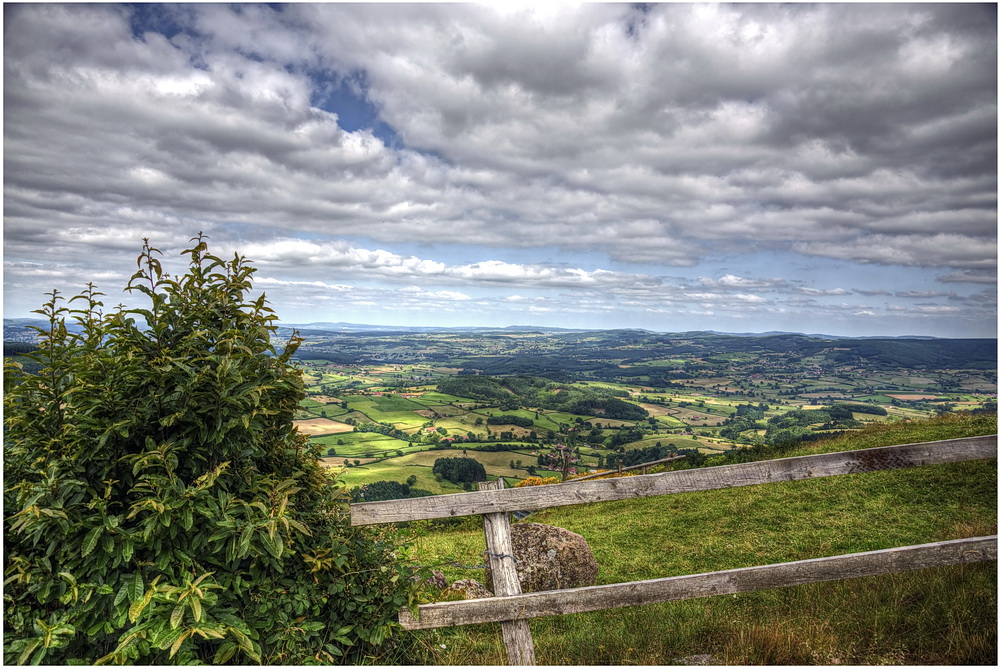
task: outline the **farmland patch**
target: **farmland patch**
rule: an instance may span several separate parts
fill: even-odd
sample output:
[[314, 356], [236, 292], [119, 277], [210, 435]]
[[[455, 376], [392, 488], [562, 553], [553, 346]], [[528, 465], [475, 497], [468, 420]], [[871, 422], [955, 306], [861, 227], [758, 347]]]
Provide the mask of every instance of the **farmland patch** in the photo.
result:
[[344, 433], [353, 431], [353, 427], [349, 425], [324, 418], [314, 418], [305, 420], [293, 420], [293, 425], [298, 429], [300, 433], [307, 435], [319, 435]]

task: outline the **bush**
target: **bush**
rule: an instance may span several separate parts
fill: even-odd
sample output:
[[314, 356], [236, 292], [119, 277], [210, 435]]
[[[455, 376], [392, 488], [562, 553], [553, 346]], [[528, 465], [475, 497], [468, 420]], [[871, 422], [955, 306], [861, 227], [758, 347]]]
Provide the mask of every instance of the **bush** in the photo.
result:
[[530, 418], [522, 417], [516, 415], [502, 414], [503, 415], [489, 416], [486, 421], [486, 425], [514, 425], [526, 428], [532, 427], [535, 423]]
[[432, 470], [435, 477], [440, 476], [454, 483], [473, 483], [487, 480], [486, 472], [484, 466], [475, 459], [466, 457], [452, 457], [450, 458], [439, 458], [435, 460]]
[[350, 497], [352, 502], [368, 502], [429, 496], [434, 494], [425, 490], [413, 488], [411, 483], [401, 483], [389, 480], [381, 480], [350, 489]]
[[546, 477], [530, 476], [515, 484], [515, 488], [554, 484], [560, 482], [559, 477]]
[[[288, 363], [300, 341], [294, 335], [281, 352], [271, 345], [276, 319], [263, 298], [248, 300], [253, 270], [238, 256], [228, 262], [210, 254], [200, 234], [191, 250], [187, 275], [173, 278], [163, 273], [155, 249], [146, 241], [127, 290], [147, 295], [149, 309], [119, 309], [106, 316], [93, 286], [64, 306], [56, 292], [40, 312], [49, 322], [34, 358], [44, 366], [39, 375], [26, 375], [17, 364], [5, 364], [4, 514], [5, 528], [4, 649], [6, 663], [82, 664], [251, 663], [286, 664], [349, 662], [371, 657], [396, 628], [395, 613], [408, 602], [409, 574], [396, 557], [395, 534], [350, 526], [340, 487], [317, 463], [318, 451], [292, 427], [292, 416], [305, 394], [301, 374]], [[77, 334], [66, 329], [68, 317], [81, 326]]]

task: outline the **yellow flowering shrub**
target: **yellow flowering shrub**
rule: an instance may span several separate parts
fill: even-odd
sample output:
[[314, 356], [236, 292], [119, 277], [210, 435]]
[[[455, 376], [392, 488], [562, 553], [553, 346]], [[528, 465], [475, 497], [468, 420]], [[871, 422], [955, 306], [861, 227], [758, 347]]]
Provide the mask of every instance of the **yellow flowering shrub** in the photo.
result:
[[521, 487], [544, 485], [555, 483], [559, 483], [560, 479], [557, 477], [548, 477], [544, 478], [537, 476], [531, 476], [516, 483], [514, 487], [518, 488]]

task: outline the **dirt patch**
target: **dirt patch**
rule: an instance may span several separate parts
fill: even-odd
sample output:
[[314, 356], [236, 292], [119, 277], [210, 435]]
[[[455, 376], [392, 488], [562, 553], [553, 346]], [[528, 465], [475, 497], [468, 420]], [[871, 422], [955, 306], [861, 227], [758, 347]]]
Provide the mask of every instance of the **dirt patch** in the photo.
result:
[[352, 432], [354, 428], [352, 426], [325, 418], [315, 418], [304, 420], [294, 420], [293, 423], [302, 434], [313, 436], [317, 435], [334, 434]]
[[648, 411], [649, 414], [653, 416], [658, 416], [671, 415], [672, 410], [671, 408], [653, 404], [643, 403], [637, 403], [640, 407]]
[[691, 426], [703, 427], [706, 426], [719, 426], [725, 419], [725, 417], [715, 415], [684, 408], [680, 408], [670, 415]]
[[330, 396], [324, 395], [313, 395], [308, 398], [324, 404], [339, 403], [343, 401], [338, 398]]
[[892, 394], [887, 396], [895, 399], [908, 401], [931, 400], [941, 399], [938, 396], [925, 394], [926, 395], [912, 394]]

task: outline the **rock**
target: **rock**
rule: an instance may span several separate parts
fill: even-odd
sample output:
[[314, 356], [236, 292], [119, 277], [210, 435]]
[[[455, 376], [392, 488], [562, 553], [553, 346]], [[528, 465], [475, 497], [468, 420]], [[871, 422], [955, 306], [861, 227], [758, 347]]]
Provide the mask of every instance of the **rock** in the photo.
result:
[[[518, 523], [511, 526], [511, 536], [518, 577], [523, 593], [588, 586], [596, 584], [598, 566], [591, 550], [585, 539], [580, 535], [565, 529], [537, 523]], [[486, 582], [492, 586], [492, 572], [486, 568]]]
[[445, 592], [456, 592], [462, 595], [463, 599], [475, 599], [493, 597], [494, 595], [475, 579], [461, 579], [451, 584]]
[[705, 666], [717, 664], [711, 654], [698, 654], [674, 660], [673, 664], [691, 666]]
[[441, 589], [444, 589], [448, 587], [447, 580], [441, 571], [435, 569], [431, 571], [431, 575], [425, 579], [415, 575], [412, 579], [416, 582]]

